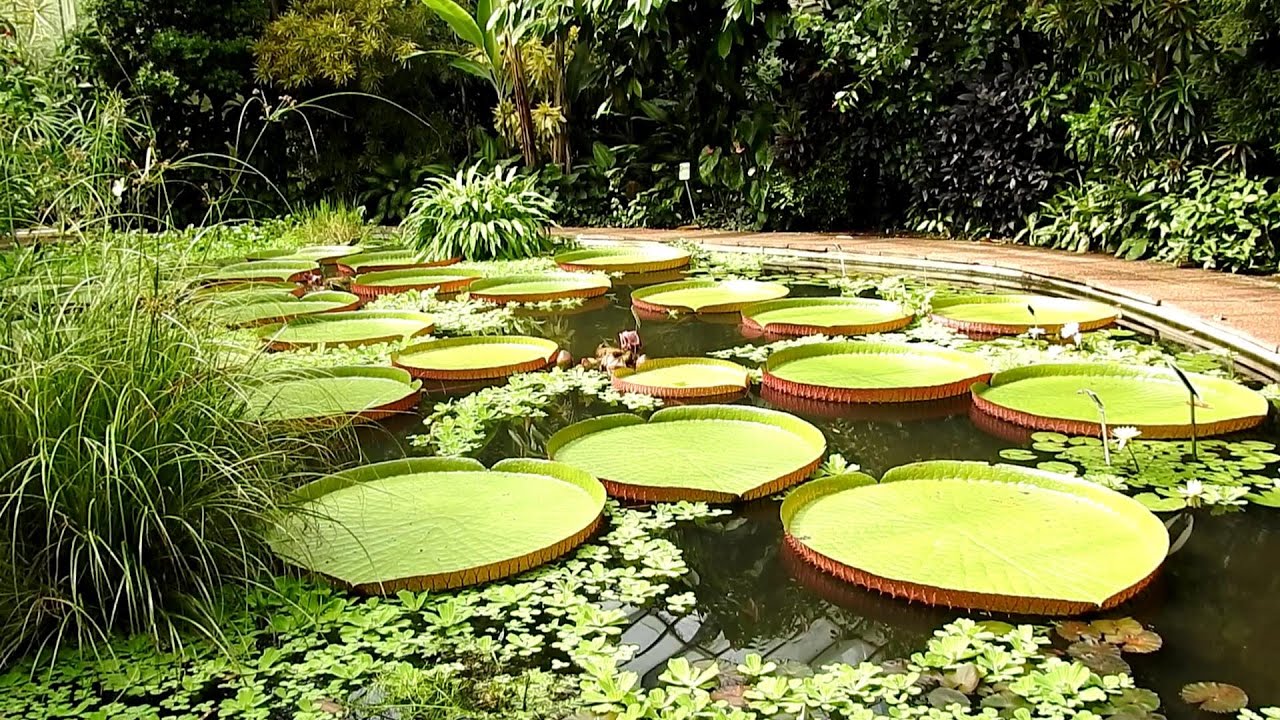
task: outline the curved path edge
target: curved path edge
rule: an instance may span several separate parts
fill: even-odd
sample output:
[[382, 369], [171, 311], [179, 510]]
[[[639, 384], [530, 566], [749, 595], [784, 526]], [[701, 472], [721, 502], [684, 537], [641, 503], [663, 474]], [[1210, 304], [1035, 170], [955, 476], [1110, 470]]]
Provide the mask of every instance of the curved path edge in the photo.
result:
[[1096, 300], [1120, 307], [1124, 314], [1124, 324], [1158, 337], [1208, 349], [1225, 349], [1234, 353], [1240, 370], [1273, 382], [1280, 382], [1280, 276], [1245, 276], [1152, 262], [1123, 260], [1106, 255], [1076, 253], [1002, 243], [875, 235], [859, 236], [829, 233], [752, 233], [706, 230], [681, 230], [558, 228], [556, 234], [590, 245], [625, 241], [692, 242], [714, 251], [759, 253], [794, 266], [828, 269], [834, 267], [882, 273], [910, 272], [937, 279]]

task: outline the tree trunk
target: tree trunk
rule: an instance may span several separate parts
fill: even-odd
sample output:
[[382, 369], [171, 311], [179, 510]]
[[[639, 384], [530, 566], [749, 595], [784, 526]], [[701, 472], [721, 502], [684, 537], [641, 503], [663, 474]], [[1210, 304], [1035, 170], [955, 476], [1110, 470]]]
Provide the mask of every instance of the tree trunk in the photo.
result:
[[522, 56], [518, 44], [512, 43], [507, 54], [513, 87], [513, 97], [520, 128], [520, 144], [525, 164], [530, 167], [534, 166], [537, 160], [536, 147], [536, 138], [531, 113], [531, 109], [524, 69]]
[[556, 56], [555, 61], [558, 72], [555, 79], [554, 92], [554, 102], [560, 109], [564, 122], [557, 130], [552, 143], [552, 160], [559, 163], [564, 173], [570, 173], [572, 161], [570, 146], [568, 140], [568, 131], [570, 123], [570, 111], [566, 88], [566, 79], [567, 65], [564, 38], [557, 38], [555, 45]]

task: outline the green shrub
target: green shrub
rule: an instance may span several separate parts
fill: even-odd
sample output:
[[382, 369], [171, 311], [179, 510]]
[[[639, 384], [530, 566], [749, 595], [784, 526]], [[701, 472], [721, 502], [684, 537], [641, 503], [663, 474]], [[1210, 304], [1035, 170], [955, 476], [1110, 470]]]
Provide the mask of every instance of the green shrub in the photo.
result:
[[1110, 252], [1129, 259], [1151, 258], [1163, 261], [1236, 271], [1264, 271], [1274, 269], [1280, 254], [1280, 195], [1273, 183], [1208, 168], [1198, 168], [1181, 177], [1147, 179], [1138, 184], [1119, 179], [1088, 181], [1061, 192], [1030, 217], [1024, 236], [1033, 244], [1072, 250]]
[[[5, 283], [0, 338], [0, 509], [0, 657], [35, 647], [47, 650], [66, 644], [96, 644], [115, 631], [142, 632], [173, 641], [182, 628], [218, 634], [207, 618], [223, 587], [257, 577], [267, 561], [263, 529], [291, 467], [315, 447], [307, 440], [247, 420], [242, 384], [248, 371], [235, 365], [215, 339], [220, 332], [187, 304], [178, 303], [153, 264], [134, 251], [92, 250], [81, 260], [10, 266], [21, 274]], [[86, 278], [67, 290], [69, 273]]]
[[477, 165], [451, 176], [433, 178], [415, 192], [411, 209], [402, 226], [406, 241], [438, 258], [459, 257], [470, 260], [529, 258], [548, 249], [551, 243], [547, 231], [553, 200], [537, 190], [537, 175], [519, 175], [515, 168], [496, 167], [490, 172], [484, 172]]

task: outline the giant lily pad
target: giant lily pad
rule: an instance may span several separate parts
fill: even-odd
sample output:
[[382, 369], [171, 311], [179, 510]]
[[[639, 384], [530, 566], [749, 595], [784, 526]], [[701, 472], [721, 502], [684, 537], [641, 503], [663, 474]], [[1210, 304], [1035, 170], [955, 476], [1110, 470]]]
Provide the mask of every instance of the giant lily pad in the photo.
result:
[[764, 368], [763, 383], [765, 387], [806, 398], [832, 402], [908, 402], [939, 399], [966, 394], [973, 383], [989, 378], [991, 373], [984, 359], [973, 354], [925, 345], [837, 341], [796, 346], [779, 351], [770, 356]]
[[651, 313], [734, 313], [751, 304], [785, 297], [790, 291], [785, 285], [751, 280], [736, 279], [732, 280], [690, 280], [659, 284], [632, 291], [632, 304], [639, 309]]
[[624, 414], [602, 416], [568, 426], [549, 438], [547, 447], [550, 458], [579, 467], [601, 479], [611, 495], [633, 500], [730, 502], [763, 497], [802, 481], [820, 464], [827, 445], [818, 428], [789, 414], [754, 407], [719, 405], [664, 408], [653, 414], [647, 422], [639, 416]]
[[230, 326], [239, 327], [284, 322], [296, 317], [332, 312], [353, 310], [359, 306], [361, 300], [351, 293], [332, 291], [317, 291], [299, 297], [289, 290], [274, 289], [259, 291], [251, 290], [220, 294], [207, 300], [218, 319]]
[[679, 269], [688, 266], [691, 257], [690, 253], [677, 247], [654, 243], [644, 243], [591, 248], [560, 253], [554, 257], [556, 262], [563, 270], [574, 271], [619, 272], [628, 273], [647, 273]]
[[787, 544], [812, 564], [847, 581], [899, 597], [937, 605], [1031, 614], [1068, 615], [1112, 607], [1136, 595], [1151, 581], [1167, 554], [1170, 542], [1163, 524], [1137, 501], [1087, 481], [1032, 469], [976, 462], [932, 461], [892, 468], [879, 483], [859, 473], [825, 478], [802, 486], [788, 496], [781, 509]]
[[747, 369], [731, 361], [697, 357], [675, 357], [646, 360], [634, 369], [620, 368], [614, 371], [612, 383], [614, 388], [622, 392], [634, 392], [662, 398], [694, 398], [717, 397], [744, 393], [748, 389], [750, 381]]
[[605, 294], [612, 286], [607, 276], [581, 273], [547, 273], [543, 274], [493, 277], [487, 278], [471, 283], [470, 296], [500, 304], [537, 302], [575, 298], [593, 298]]
[[936, 298], [932, 302], [932, 317], [939, 322], [964, 332], [988, 335], [1021, 334], [1036, 326], [1049, 333], [1059, 333], [1065, 325], [1075, 323], [1081, 332], [1102, 328], [1115, 323], [1121, 315], [1117, 309], [1097, 302], [1024, 294], [1002, 295], [964, 295]]
[[402, 369], [381, 367], [336, 367], [300, 371], [269, 377], [250, 389], [248, 400], [250, 417], [261, 421], [280, 422], [314, 421], [350, 417], [360, 420], [375, 421], [412, 410], [417, 404], [421, 381], [415, 381]]
[[438, 267], [452, 265], [459, 262], [460, 258], [434, 259], [421, 251], [404, 248], [396, 248], [358, 252], [341, 258], [337, 263], [337, 270], [344, 275], [356, 275], [366, 273], [412, 268]]
[[333, 578], [363, 593], [390, 593], [405, 589], [417, 591], [456, 588], [506, 577], [529, 569], [567, 553], [588, 538], [601, 523], [606, 494], [599, 482], [582, 470], [543, 460], [503, 460], [489, 470], [473, 459], [413, 458], [365, 466], [320, 479], [294, 492], [296, 507], [278, 530], [272, 544], [278, 554], [303, 568]]
[[912, 321], [913, 315], [894, 302], [864, 298], [833, 297], [829, 298], [792, 298], [753, 304], [742, 309], [742, 324], [750, 330], [793, 336], [821, 334], [830, 335], [847, 335], [888, 332], [904, 327]]
[[407, 268], [365, 273], [355, 276], [350, 287], [351, 291], [367, 300], [383, 295], [418, 290], [436, 289], [440, 293], [453, 293], [463, 291], [482, 275], [477, 271], [459, 268]]
[[342, 258], [361, 252], [361, 248], [354, 245], [323, 245], [319, 246], [307, 246], [291, 249], [273, 249], [258, 251], [246, 256], [249, 261], [287, 260], [299, 260], [312, 261], [322, 264], [333, 264]]
[[[1104, 405], [1106, 420], [1111, 427], [1134, 426], [1149, 440], [1192, 437], [1192, 405], [1187, 388], [1172, 371], [1115, 364], [1038, 364], [997, 373], [988, 383], [976, 384], [972, 389], [976, 410], [1016, 425], [1076, 435], [1101, 435], [1100, 410], [1085, 390], [1095, 393]], [[1202, 437], [1256, 427], [1265, 420], [1270, 406], [1262, 395], [1230, 380], [1195, 374], [1186, 375], [1199, 395], [1194, 408], [1196, 424], [1195, 433]]]
[[305, 260], [265, 260], [267, 261], [234, 263], [221, 267], [198, 278], [199, 282], [208, 285], [223, 284], [296, 282], [313, 273], [320, 272], [319, 265], [313, 261]]
[[478, 336], [434, 340], [411, 346], [391, 357], [393, 364], [420, 378], [450, 381], [491, 379], [505, 377], [515, 373], [541, 370], [554, 363], [559, 347], [554, 341], [528, 336]]
[[286, 323], [262, 326], [257, 335], [274, 350], [285, 350], [326, 345], [347, 347], [389, 342], [430, 333], [435, 328], [431, 316], [422, 313], [401, 311], [363, 311], [337, 312], [314, 316], [296, 318]]

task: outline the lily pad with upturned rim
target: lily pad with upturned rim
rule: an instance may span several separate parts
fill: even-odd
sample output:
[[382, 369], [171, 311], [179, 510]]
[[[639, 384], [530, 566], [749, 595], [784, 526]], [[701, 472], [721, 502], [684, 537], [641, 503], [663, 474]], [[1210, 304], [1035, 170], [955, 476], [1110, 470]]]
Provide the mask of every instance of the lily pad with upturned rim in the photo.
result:
[[320, 272], [320, 267], [316, 262], [305, 260], [265, 260], [258, 262], [231, 263], [201, 276], [197, 280], [202, 284], [210, 285], [223, 284], [296, 282], [311, 274]]
[[335, 367], [299, 371], [267, 377], [248, 391], [249, 415], [252, 419], [269, 422], [314, 422], [348, 417], [366, 421], [376, 421], [413, 410], [417, 405], [421, 382], [415, 381], [403, 370], [386, 367]]
[[[988, 383], [976, 383], [972, 390], [976, 411], [1019, 426], [1076, 435], [1102, 435], [1098, 406], [1082, 390], [1091, 390], [1102, 400], [1109, 427], [1133, 426], [1147, 439], [1178, 439], [1192, 436], [1190, 395], [1178, 376], [1167, 370], [1106, 363], [1069, 363], [1026, 366], [996, 373]], [[1195, 409], [1197, 435], [1203, 437], [1249, 429], [1264, 422], [1271, 407], [1263, 395], [1227, 379], [1188, 373], [1188, 378], [1200, 396]]]
[[471, 297], [499, 304], [539, 302], [575, 298], [595, 298], [611, 290], [611, 283], [606, 276], [581, 273], [547, 273], [539, 274], [490, 277], [478, 280], [471, 284], [469, 291]]
[[274, 350], [285, 350], [325, 345], [350, 347], [394, 341], [427, 334], [435, 328], [431, 315], [406, 311], [380, 311], [360, 310], [348, 312], [337, 312], [297, 318], [285, 323], [277, 323], [264, 326], [258, 330], [258, 337]]
[[791, 291], [783, 284], [736, 279], [732, 280], [687, 280], [649, 286], [634, 290], [631, 295], [632, 305], [643, 311], [660, 314], [672, 312], [681, 313], [736, 313], [744, 307], [756, 303], [783, 298]]
[[272, 290], [259, 293], [251, 290], [226, 294], [208, 300], [217, 318], [229, 326], [240, 327], [285, 322], [296, 317], [353, 310], [359, 306], [361, 299], [350, 293], [335, 291], [316, 291], [299, 297], [289, 290]]
[[766, 496], [804, 480], [820, 465], [827, 446], [821, 431], [805, 421], [785, 413], [755, 407], [720, 405], [665, 408], [654, 413], [647, 422], [639, 416], [624, 414], [602, 416], [571, 425], [554, 434], [547, 442], [549, 458], [578, 467], [600, 478], [611, 495], [632, 500], [733, 502]]
[[913, 316], [900, 305], [890, 301], [866, 298], [833, 297], [829, 298], [791, 298], [752, 304], [742, 309], [742, 321], [746, 329], [782, 335], [795, 336], [822, 334], [827, 335], [850, 335], [889, 332], [903, 328], [912, 322]]
[[412, 458], [364, 466], [323, 478], [299, 489], [292, 497], [297, 507], [277, 530], [271, 544], [276, 553], [296, 564], [368, 594], [450, 589], [503, 578], [532, 568], [565, 554], [586, 540], [601, 524], [606, 497], [603, 486], [589, 474], [563, 464], [540, 460], [504, 460], [487, 469], [474, 459]]
[[1185, 685], [1180, 691], [1180, 697], [1186, 702], [1195, 706], [1204, 711], [1216, 713], [1232, 713], [1240, 711], [1248, 705], [1248, 697], [1244, 690], [1234, 685], [1216, 682], [1198, 682]]
[[637, 393], [663, 398], [690, 398], [726, 396], [745, 393], [750, 384], [749, 373], [747, 369], [731, 361], [697, 357], [672, 357], [651, 359], [637, 365], [636, 369], [620, 368], [613, 372], [612, 386], [618, 391]]
[[247, 260], [252, 261], [301, 260], [312, 261], [325, 265], [335, 264], [342, 258], [361, 252], [361, 248], [356, 245], [326, 245], [322, 246], [304, 246], [292, 249], [272, 249], [254, 252], [247, 255]]
[[434, 340], [411, 346], [392, 356], [392, 363], [418, 378], [450, 381], [495, 379], [518, 373], [544, 369], [554, 363], [559, 347], [554, 341], [530, 336], [474, 336]]
[[783, 349], [771, 355], [764, 366], [763, 383], [765, 387], [801, 397], [830, 402], [892, 403], [942, 399], [966, 394], [973, 383], [990, 378], [991, 372], [985, 360], [974, 354], [919, 344], [907, 344], [835, 341], [801, 345]]
[[559, 253], [554, 258], [560, 268], [569, 271], [620, 272], [627, 273], [647, 273], [679, 269], [687, 266], [692, 258], [689, 252], [676, 247], [656, 243], [632, 244], [590, 248]]
[[1006, 294], [1002, 295], [962, 295], [947, 297], [935, 297], [932, 302], [932, 317], [938, 322], [964, 332], [986, 335], [1015, 335], [1025, 333], [1033, 327], [1038, 327], [1049, 333], [1058, 334], [1066, 324], [1076, 323], [1081, 332], [1099, 329], [1113, 324], [1120, 318], [1120, 312], [1114, 307], [1091, 301], [1027, 294]]
[[367, 301], [380, 296], [418, 290], [434, 289], [443, 294], [456, 293], [467, 289], [476, 280], [482, 276], [481, 272], [471, 269], [445, 267], [443, 268], [408, 268], [362, 273], [353, 278], [350, 287], [351, 291]]
[[1121, 494], [1077, 478], [1012, 466], [960, 461], [930, 461], [888, 470], [881, 482], [860, 473], [825, 478], [805, 485], [790, 493], [780, 508], [787, 544], [810, 563], [842, 579], [898, 597], [934, 605], [1025, 614], [1073, 615], [1116, 606], [1140, 592], [1154, 577], [1169, 550], [1169, 538], [1163, 524], [1142, 505]]
[[337, 269], [340, 274], [349, 276], [365, 273], [414, 268], [442, 267], [459, 263], [461, 258], [431, 259], [421, 251], [405, 248], [394, 248], [359, 252], [342, 258], [337, 263]]

